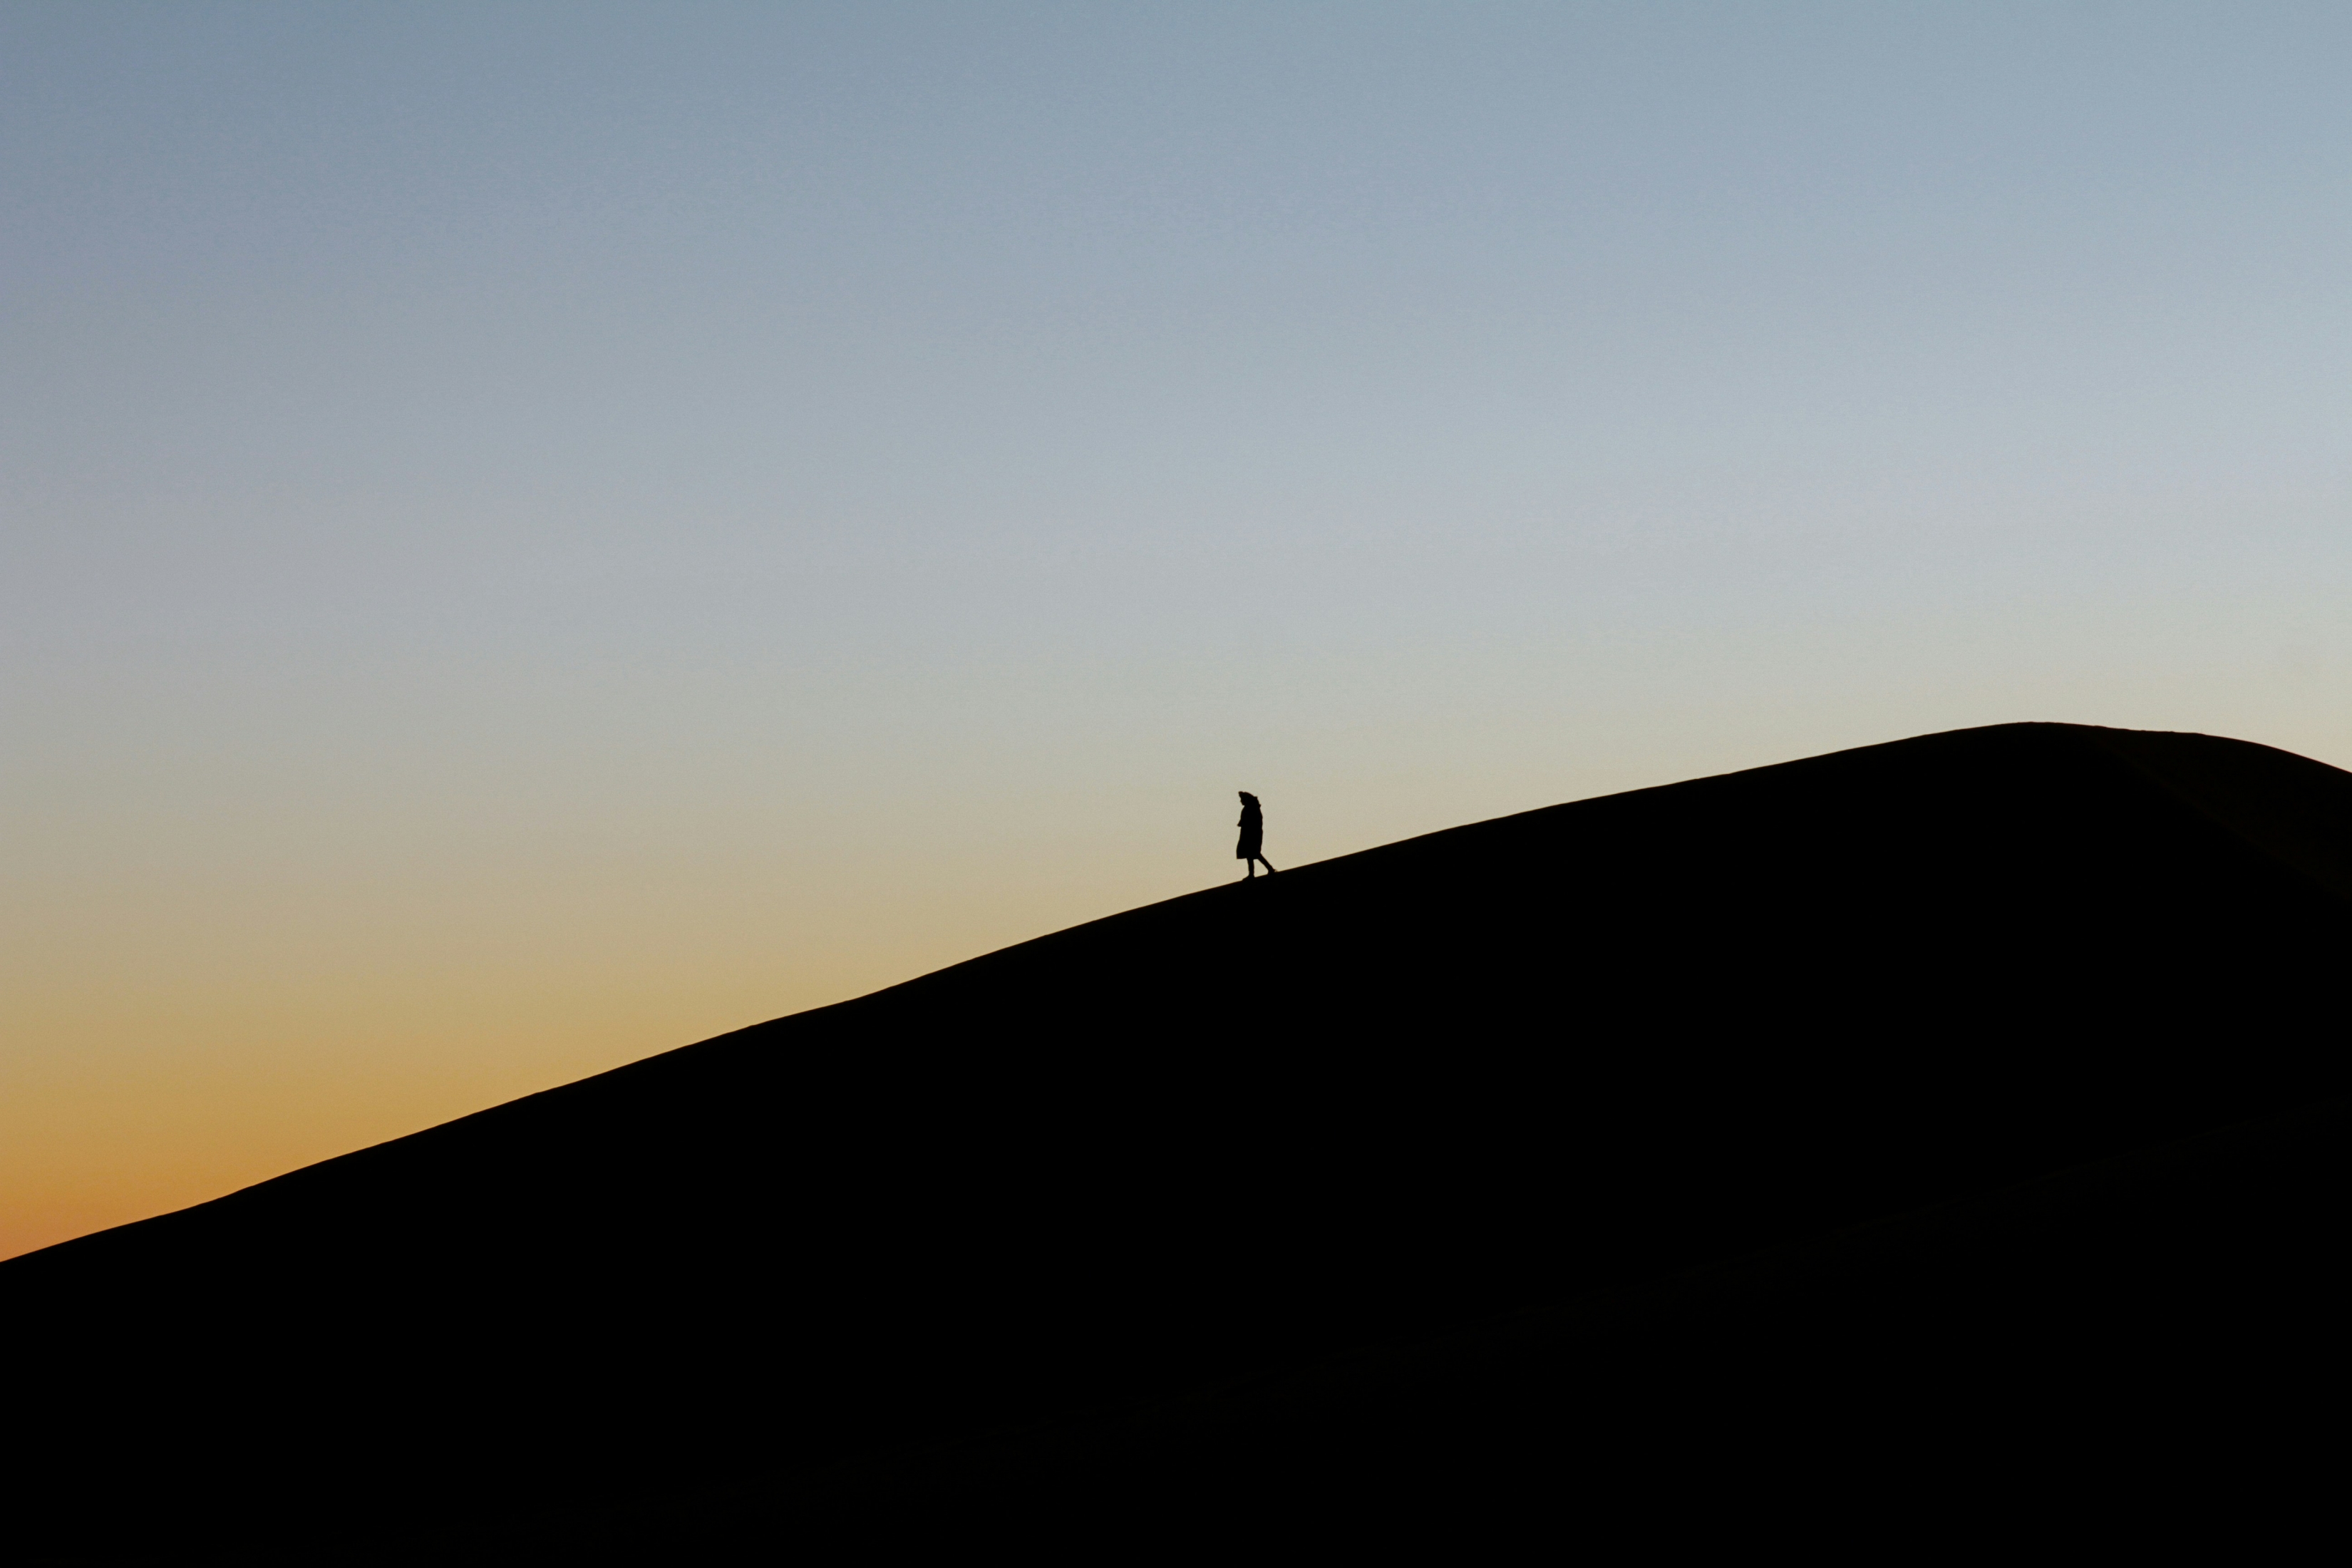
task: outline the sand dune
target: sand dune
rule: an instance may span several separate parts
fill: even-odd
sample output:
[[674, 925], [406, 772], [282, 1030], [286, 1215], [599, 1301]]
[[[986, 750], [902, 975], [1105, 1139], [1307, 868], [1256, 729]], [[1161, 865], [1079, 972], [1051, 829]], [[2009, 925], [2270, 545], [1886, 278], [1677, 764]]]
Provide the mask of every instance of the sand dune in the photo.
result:
[[[17, 1409], [38, 1446], [19, 1471], [62, 1549], [287, 1550], [425, 1540], [495, 1551], [786, 1551], [856, 1532], [1182, 1520], [1189, 1530], [1342, 1516], [1370, 1531], [1415, 1505], [1503, 1521], [1606, 1512], [1659, 1485], [1769, 1474], [1783, 1502], [1809, 1494], [1773, 1463], [1861, 1464], [1856, 1424], [1916, 1451], [1978, 1418], [1989, 1389], [2033, 1419], [2126, 1421], [2202, 1431], [2219, 1354], [2188, 1325], [2272, 1324], [2267, 1353], [2310, 1358], [2347, 1293], [2309, 1239], [2344, 1213], [2342, 954], [2352, 928], [2352, 775], [2268, 748], [2206, 737], [2021, 724], [1932, 736], [1485, 822], [1126, 912], [837, 1005], [751, 1027], [161, 1217], [0, 1264], [0, 1310], [15, 1345], [39, 1347]], [[2132, 1405], [2116, 1351], [2161, 1342], [2179, 1398]]]

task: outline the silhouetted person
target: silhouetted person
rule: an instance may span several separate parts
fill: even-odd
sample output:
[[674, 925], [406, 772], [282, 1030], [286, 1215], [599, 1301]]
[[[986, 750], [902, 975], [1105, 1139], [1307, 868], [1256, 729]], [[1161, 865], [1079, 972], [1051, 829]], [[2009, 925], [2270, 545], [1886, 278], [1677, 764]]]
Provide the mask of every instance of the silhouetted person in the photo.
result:
[[1247, 863], [1245, 879], [1255, 879], [1258, 864], [1264, 864], [1270, 876], [1277, 869], [1262, 857], [1263, 821], [1259, 799], [1248, 792], [1239, 792], [1242, 812], [1239, 821], [1240, 834], [1235, 856]]

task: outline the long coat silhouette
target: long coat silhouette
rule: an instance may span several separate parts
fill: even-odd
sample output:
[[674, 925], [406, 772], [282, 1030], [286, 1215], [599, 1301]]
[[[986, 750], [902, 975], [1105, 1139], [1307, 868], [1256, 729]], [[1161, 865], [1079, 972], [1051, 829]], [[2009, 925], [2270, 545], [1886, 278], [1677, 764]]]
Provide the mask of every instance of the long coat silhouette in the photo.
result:
[[1249, 863], [1246, 875], [1250, 878], [1255, 877], [1257, 865], [1263, 864], [1270, 875], [1276, 870], [1262, 855], [1263, 824], [1261, 806], [1257, 797], [1247, 792], [1238, 792], [1243, 805], [1239, 824], [1240, 832], [1235, 853], [1236, 858]]

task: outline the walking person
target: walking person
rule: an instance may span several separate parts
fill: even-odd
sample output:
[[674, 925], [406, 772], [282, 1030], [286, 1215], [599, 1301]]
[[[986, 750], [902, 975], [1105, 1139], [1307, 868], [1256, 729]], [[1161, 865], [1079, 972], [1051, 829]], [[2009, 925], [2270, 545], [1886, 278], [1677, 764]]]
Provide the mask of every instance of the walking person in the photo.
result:
[[1255, 795], [1244, 791], [1238, 794], [1243, 806], [1239, 822], [1240, 834], [1235, 855], [1247, 863], [1245, 879], [1255, 879], [1257, 866], [1263, 864], [1270, 876], [1277, 869], [1262, 856], [1263, 821], [1260, 802]]

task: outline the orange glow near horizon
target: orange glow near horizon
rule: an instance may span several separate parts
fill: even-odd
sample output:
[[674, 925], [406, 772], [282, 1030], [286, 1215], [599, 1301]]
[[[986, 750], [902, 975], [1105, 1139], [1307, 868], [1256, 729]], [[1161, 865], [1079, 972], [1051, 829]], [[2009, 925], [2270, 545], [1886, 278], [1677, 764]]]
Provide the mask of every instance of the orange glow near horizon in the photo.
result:
[[[278, 910], [250, 903], [236, 923], [124, 901], [108, 928], [51, 927], [11, 990], [10, 1048], [0, 1067], [0, 1258], [209, 1199], [280, 1173], [750, 1024], [862, 994], [1045, 928], [996, 931], [982, 919], [961, 932], [939, 912], [888, 921], [891, 946], [858, 952], [840, 937], [871, 912], [847, 898], [835, 934], [726, 899], [723, 886], [669, 901], [646, 888], [621, 919], [557, 897], [453, 886], [446, 917], [412, 908], [336, 908], [329, 898], [290, 899]], [[1034, 900], [997, 911], [1001, 917], [1067, 924]]]

